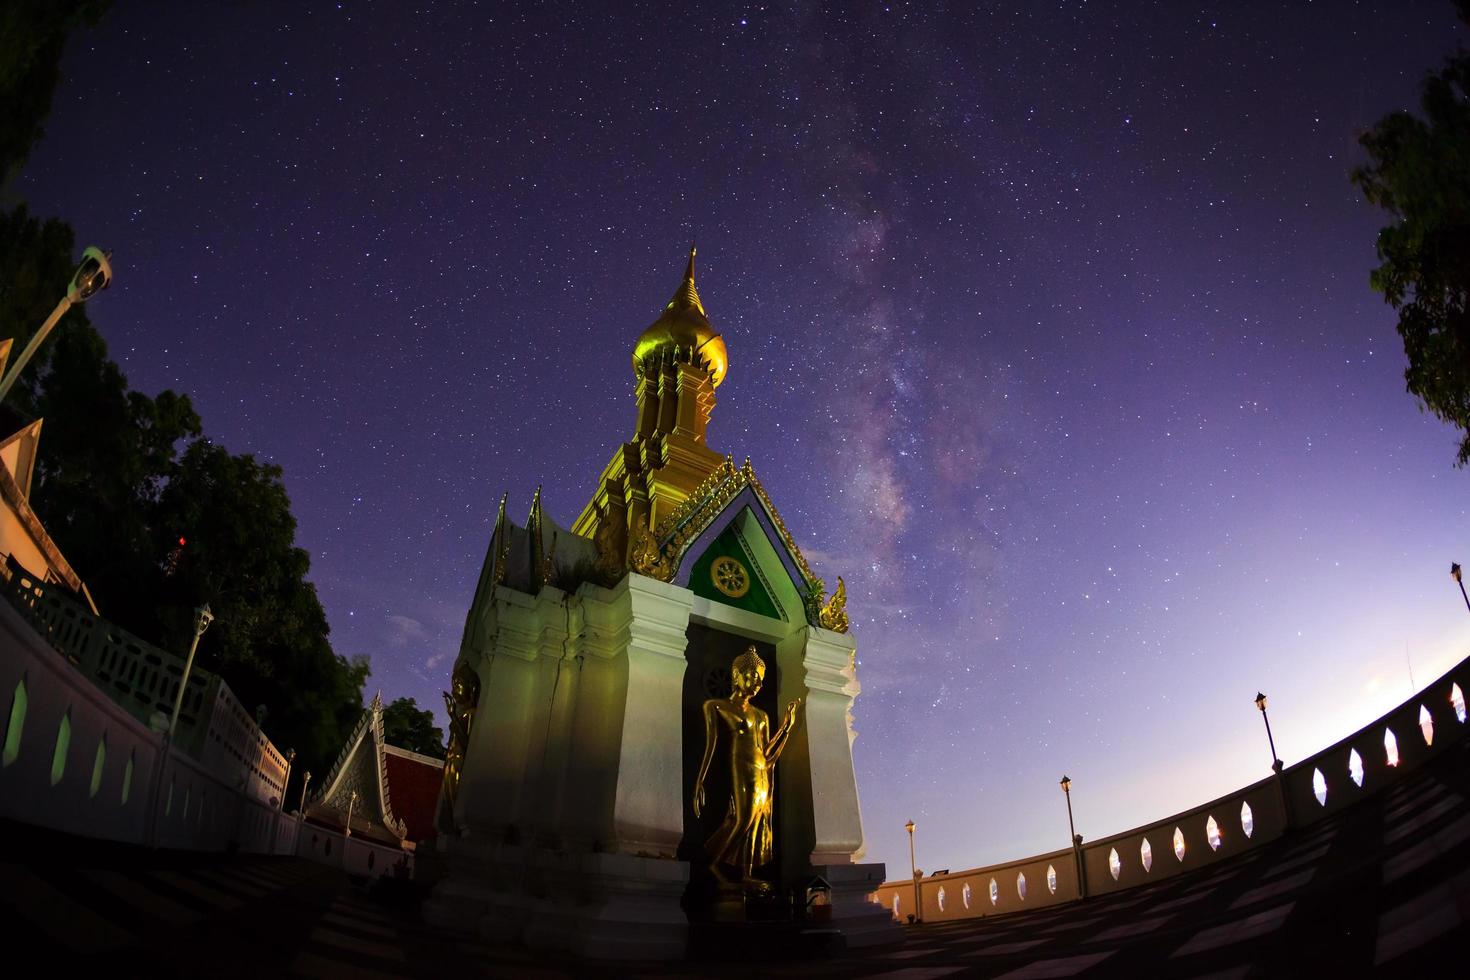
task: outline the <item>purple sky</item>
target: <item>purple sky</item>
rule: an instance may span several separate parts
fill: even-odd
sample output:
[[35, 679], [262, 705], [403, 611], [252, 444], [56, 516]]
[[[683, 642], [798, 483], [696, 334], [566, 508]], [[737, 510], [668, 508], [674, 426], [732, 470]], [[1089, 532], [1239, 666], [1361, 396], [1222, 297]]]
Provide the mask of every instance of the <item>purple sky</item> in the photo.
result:
[[1468, 625], [1447, 565], [1469, 556], [1465, 473], [1452, 469], [1455, 438], [1405, 395], [1394, 315], [1366, 285], [1380, 219], [1348, 183], [1358, 132], [1387, 111], [1416, 105], [1419, 78], [1464, 38], [1448, 1], [1308, 4], [1032, 4], [986, 15], [940, 5], [729, 6], [564, 5], [532, 14], [473, 4], [278, 3], [122, 4], [70, 47], [50, 131], [14, 190], [115, 254], [117, 283], [88, 310], [136, 388], [187, 390], [216, 441], [281, 463], [339, 653], [372, 657], [371, 688], [438, 704], [502, 491], [522, 519], [538, 483], [561, 523], [572, 521], [634, 417], [628, 351], [677, 284], [691, 234], [700, 239], [700, 291], [732, 357], [709, 433], [714, 449], [749, 457], [820, 575], [847, 578], [860, 661], [856, 756], [871, 858], [906, 875], [905, 818], [917, 820], [920, 867], [962, 868], [1066, 845], [1061, 773], [1072, 776], [1079, 831], [1093, 839], [1198, 803], [1267, 774], [1270, 758], [1252, 696], [1267, 690], [1280, 753], [1291, 763], [1377, 716], [1467, 653]]

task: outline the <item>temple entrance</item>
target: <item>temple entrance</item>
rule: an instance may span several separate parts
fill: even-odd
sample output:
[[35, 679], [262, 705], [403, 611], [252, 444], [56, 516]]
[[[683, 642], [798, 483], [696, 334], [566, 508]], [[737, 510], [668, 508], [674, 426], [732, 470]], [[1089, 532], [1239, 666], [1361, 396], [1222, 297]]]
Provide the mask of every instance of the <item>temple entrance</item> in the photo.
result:
[[[754, 645], [766, 668], [763, 685], [750, 704], [766, 712], [773, 730], [780, 722], [780, 707], [777, 697], [776, 646], [694, 623], [688, 627], [687, 663], [682, 696], [684, 834], [677, 855], [690, 863], [690, 886], [684, 906], [692, 921], [709, 918], [714, 883], [710, 874], [704, 844], [725, 819], [731, 792], [728, 733], [721, 731], [705, 784], [705, 805], [700, 816], [694, 816], [692, 798], [705, 745], [703, 704], [707, 699], [730, 697], [730, 664], [749, 646]], [[782, 894], [784, 883], [780, 880], [779, 833], [780, 796], [774, 796], [773, 829], [776, 850], [769, 865], [755, 869], [755, 875], [771, 882], [777, 895]]]

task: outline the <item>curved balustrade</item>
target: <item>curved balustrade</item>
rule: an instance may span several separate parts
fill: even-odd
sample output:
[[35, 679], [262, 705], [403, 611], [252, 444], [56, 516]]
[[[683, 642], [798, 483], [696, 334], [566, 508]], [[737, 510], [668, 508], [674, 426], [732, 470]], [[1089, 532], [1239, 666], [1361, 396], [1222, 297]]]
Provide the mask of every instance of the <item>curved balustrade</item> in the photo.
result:
[[[919, 885], [923, 920], [934, 921], [1010, 913], [1133, 888], [1237, 856], [1280, 838], [1288, 829], [1307, 826], [1388, 787], [1444, 749], [1465, 738], [1468, 730], [1463, 690], [1470, 688], [1470, 661], [1466, 659], [1393, 710], [1357, 732], [1302, 761], [1235, 792], [1167, 818], [1083, 845], [996, 865], [924, 878]], [[913, 880], [889, 880], [870, 897], [894, 912], [901, 921], [914, 912], [915, 888]]]

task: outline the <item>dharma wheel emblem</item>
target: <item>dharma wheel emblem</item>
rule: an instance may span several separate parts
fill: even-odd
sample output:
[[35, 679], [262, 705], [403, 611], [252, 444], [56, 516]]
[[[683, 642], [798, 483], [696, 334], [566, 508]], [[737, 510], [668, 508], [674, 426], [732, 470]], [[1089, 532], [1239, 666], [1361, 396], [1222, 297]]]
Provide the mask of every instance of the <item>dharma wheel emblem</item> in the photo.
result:
[[716, 588], [726, 595], [735, 598], [743, 597], [750, 589], [750, 576], [746, 569], [738, 560], [728, 557], [719, 557], [711, 565], [711, 579]]

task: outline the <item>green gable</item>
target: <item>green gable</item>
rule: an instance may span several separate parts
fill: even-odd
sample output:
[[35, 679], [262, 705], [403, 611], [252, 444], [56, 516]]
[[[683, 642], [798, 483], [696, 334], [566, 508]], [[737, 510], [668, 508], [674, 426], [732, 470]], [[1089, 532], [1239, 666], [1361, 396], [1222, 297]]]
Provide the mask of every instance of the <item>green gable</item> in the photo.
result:
[[[699, 596], [775, 619], [784, 619], [780, 609], [761, 580], [753, 562], [740, 540], [733, 520], [695, 563], [688, 581], [690, 590]], [[717, 568], [725, 572], [728, 586], [732, 567], [720, 559], [727, 559], [737, 563], [744, 573], [745, 593], [736, 597], [721, 589], [713, 578]], [[739, 573], [735, 571], [735, 579], [740, 579]], [[738, 587], [730, 591], [741, 591]]]

